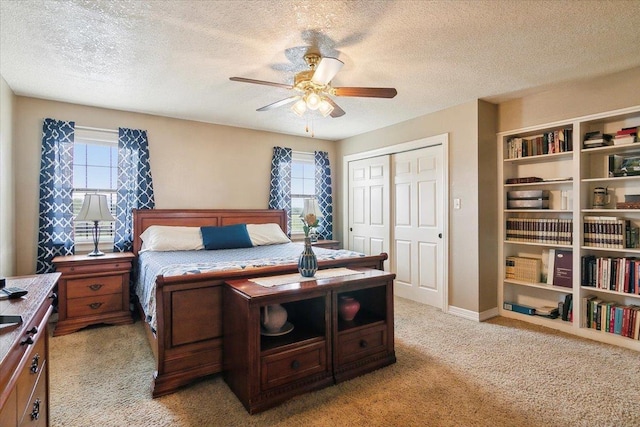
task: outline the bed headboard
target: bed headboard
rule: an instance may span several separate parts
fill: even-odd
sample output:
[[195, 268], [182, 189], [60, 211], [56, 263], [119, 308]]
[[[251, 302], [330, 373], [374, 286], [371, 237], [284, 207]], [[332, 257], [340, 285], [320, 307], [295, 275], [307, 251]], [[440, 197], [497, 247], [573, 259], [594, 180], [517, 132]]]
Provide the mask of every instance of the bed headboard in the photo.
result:
[[141, 248], [142, 242], [139, 236], [146, 228], [152, 225], [181, 226], [222, 226], [243, 223], [254, 224], [277, 223], [286, 234], [287, 230], [287, 218], [285, 210], [260, 209], [217, 209], [211, 210], [189, 209], [147, 209], [143, 210], [133, 209], [133, 251], [136, 256]]

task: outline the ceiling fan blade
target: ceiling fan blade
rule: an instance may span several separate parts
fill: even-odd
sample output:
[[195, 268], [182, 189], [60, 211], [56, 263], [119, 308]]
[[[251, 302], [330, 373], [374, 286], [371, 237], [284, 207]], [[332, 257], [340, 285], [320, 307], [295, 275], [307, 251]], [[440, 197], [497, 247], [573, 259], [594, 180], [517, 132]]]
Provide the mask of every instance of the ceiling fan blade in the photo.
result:
[[397, 90], [394, 88], [378, 88], [356, 87], [338, 87], [334, 89], [334, 94], [337, 96], [364, 97], [387, 98], [394, 98], [397, 94]]
[[328, 103], [332, 105], [334, 109], [333, 110], [330, 114], [331, 117], [334, 118], [340, 117], [344, 115], [345, 111], [340, 107], [331, 99], [327, 97], [328, 98], [325, 98]]
[[257, 111], [265, 111], [269, 110], [288, 104], [297, 100], [301, 98], [301, 97], [296, 95], [285, 99], [283, 99], [262, 107], [256, 110]]
[[280, 83], [264, 81], [260, 80], [251, 79], [240, 77], [230, 77], [230, 80], [240, 82], [251, 83], [271, 86], [284, 88], [287, 89], [291, 89], [294, 88], [290, 85]]
[[344, 64], [343, 62], [335, 58], [327, 57], [322, 58], [317, 67], [312, 78], [312, 82], [321, 85], [327, 85], [335, 76], [340, 70]]

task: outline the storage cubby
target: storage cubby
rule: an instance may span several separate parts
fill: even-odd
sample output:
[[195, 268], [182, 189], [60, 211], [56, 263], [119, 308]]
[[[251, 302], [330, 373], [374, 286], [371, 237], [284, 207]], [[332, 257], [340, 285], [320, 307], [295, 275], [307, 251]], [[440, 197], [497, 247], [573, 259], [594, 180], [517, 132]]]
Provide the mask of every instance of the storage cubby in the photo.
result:
[[[393, 282], [395, 275], [387, 272], [362, 268], [352, 275], [292, 283], [281, 286], [264, 287], [247, 279], [226, 282], [223, 294], [224, 316], [224, 377], [229, 386], [250, 413], [262, 411], [296, 395], [321, 388], [371, 371], [395, 362], [393, 331]], [[283, 327], [272, 332], [261, 328], [261, 312], [266, 306], [281, 305], [287, 312], [287, 320], [294, 328]], [[346, 322], [339, 319], [337, 302], [339, 295], [351, 295], [360, 302], [361, 307], [354, 321]]]

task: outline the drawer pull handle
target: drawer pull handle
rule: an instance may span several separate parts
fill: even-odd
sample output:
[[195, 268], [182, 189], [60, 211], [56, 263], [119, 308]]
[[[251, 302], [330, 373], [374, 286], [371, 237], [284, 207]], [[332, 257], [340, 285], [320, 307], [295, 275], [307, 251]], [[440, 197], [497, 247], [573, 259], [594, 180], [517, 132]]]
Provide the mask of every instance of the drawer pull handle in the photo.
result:
[[95, 303], [89, 304], [89, 307], [94, 310], [99, 308], [99, 307], [103, 305], [103, 303], [97, 303], [99, 302]]
[[35, 326], [34, 325], [31, 329], [26, 332], [27, 336], [28, 334], [32, 334], [34, 335], [38, 333], [38, 328]]
[[30, 367], [30, 371], [35, 374], [38, 373], [39, 366], [38, 368], [39, 362], [39, 354], [37, 354], [33, 357], [32, 362]]
[[104, 285], [100, 284], [93, 284], [88, 287], [93, 291], [96, 291], [100, 289]]
[[36, 398], [33, 405], [33, 409], [30, 415], [32, 421], [33, 420], [37, 420], [39, 419], [40, 405], [40, 399], [38, 398]]
[[25, 340], [21, 341], [20, 345], [32, 345], [34, 342], [32, 338], [33, 337], [27, 337]]
[[292, 360], [291, 367], [293, 369], [298, 369], [300, 366], [301, 365], [299, 361], [295, 360], [293, 362]]
[[368, 346], [368, 342], [367, 341], [363, 339], [364, 340], [361, 340], [359, 344], [361, 348], [366, 348]]

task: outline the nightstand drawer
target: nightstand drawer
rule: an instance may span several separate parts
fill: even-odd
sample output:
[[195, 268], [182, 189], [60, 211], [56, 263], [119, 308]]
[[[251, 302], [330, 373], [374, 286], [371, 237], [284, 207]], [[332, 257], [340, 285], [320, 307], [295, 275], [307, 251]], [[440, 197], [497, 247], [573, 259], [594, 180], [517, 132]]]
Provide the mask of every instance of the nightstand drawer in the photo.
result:
[[93, 315], [110, 312], [123, 310], [122, 303], [122, 293], [117, 294], [113, 294], [80, 298], [75, 299], [68, 301], [68, 305], [67, 309], [69, 318]]
[[326, 346], [325, 342], [320, 342], [297, 349], [293, 351], [284, 352], [262, 357], [261, 366], [261, 381], [263, 390], [285, 384], [292, 381], [306, 377], [310, 375], [322, 372], [326, 370]]
[[72, 299], [100, 295], [104, 295], [118, 293], [122, 292], [122, 276], [102, 276], [83, 279], [73, 279], [67, 280], [67, 298]]
[[340, 335], [338, 339], [337, 354], [338, 363], [346, 363], [354, 361], [367, 356], [371, 354], [385, 350], [387, 346], [387, 325], [381, 325], [374, 327], [368, 328]]

